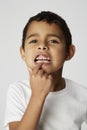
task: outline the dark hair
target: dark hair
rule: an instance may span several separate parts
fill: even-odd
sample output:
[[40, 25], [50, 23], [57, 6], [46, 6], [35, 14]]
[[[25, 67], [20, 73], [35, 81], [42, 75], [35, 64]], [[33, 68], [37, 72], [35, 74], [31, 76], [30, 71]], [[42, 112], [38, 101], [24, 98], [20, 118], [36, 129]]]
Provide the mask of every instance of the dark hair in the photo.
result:
[[48, 23], [49, 24], [54, 23], [59, 26], [63, 33], [66, 43], [66, 46], [68, 50], [69, 48], [69, 47], [72, 43], [72, 38], [71, 33], [65, 20], [60, 16], [52, 12], [48, 11], [43, 11], [34, 16], [30, 18], [25, 26], [23, 31], [22, 44], [23, 50], [24, 48], [24, 47], [27, 31], [29, 26], [31, 22], [36, 21], [44, 21]]

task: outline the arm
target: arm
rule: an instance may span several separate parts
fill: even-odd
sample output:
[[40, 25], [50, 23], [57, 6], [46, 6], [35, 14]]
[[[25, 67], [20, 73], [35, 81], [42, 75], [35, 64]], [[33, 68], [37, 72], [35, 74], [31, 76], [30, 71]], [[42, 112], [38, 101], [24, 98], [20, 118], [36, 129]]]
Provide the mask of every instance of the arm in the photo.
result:
[[14, 122], [9, 124], [9, 126], [10, 130], [36, 130], [37, 128], [41, 113], [46, 97], [48, 94], [50, 90], [52, 82], [52, 78], [51, 76], [46, 74], [43, 70], [42, 68], [41, 70], [41, 66], [37, 66], [30, 74], [30, 81], [32, 92], [30, 100], [24, 115], [20, 122]]

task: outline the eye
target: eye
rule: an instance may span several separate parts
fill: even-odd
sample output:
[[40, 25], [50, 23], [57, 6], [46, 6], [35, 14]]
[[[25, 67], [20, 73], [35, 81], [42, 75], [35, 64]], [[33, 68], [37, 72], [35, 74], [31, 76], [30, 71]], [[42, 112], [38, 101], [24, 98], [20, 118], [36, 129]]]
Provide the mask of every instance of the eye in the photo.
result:
[[60, 42], [57, 40], [53, 40], [55, 39], [47, 41], [52, 44], [58, 44]]
[[30, 40], [29, 42], [30, 44], [35, 43], [37, 43], [38, 40], [34, 39], [36, 40]]

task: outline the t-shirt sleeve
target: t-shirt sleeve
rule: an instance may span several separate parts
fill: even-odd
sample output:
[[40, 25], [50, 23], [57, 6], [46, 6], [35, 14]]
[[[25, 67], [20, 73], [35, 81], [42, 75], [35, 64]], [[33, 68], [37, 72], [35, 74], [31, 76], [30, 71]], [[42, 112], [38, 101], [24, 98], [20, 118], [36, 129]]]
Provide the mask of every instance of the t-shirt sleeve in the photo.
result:
[[24, 98], [24, 94], [22, 88], [19, 86], [14, 85], [10, 85], [8, 89], [6, 103], [5, 119], [5, 121], [4, 125], [6, 130], [9, 130], [8, 125], [10, 122], [19, 121], [20, 121], [25, 111]]

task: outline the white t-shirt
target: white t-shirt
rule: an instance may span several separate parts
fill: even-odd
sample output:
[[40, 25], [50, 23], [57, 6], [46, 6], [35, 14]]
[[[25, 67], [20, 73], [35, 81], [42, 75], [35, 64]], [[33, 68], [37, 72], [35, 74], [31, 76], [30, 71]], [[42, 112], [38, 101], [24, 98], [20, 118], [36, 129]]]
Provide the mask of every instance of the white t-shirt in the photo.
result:
[[[72, 81], [68, 79], [66, 79], [65, 78], [66, 86], [63, 90], [55, 92], [50, 92], [47, 97], [45, 101], [44, 105], [40, 119], [38, 127], [38, 130], [81, 130], [81, 126], [84, 121], [87, 121], [87, 88]], [[29, 85], [29, 81], [18, 81], [20, 82], [16, 82], [10, 85], [8, 90], [7, 97], [6, 113], [5, 120], [5, 126], [6, 130], [9, 130], [8, 125], [9, 122], [20, 121], [22, 117], [25, 112], [30, 99], [31, 93], [31, 89]]]

